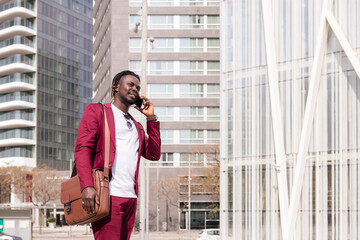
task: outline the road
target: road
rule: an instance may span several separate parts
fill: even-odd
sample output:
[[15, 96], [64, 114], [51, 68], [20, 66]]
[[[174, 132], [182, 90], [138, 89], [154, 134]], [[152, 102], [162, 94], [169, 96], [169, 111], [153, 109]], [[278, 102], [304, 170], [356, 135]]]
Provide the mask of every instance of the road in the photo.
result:
[[[40, 235], [40, 231], [39, 227], [33, 227], [33, 240], [52, 240], [54, 239], [59, 240], [88, 239], [94, 239], [92, 235], [91, 230], [88, 226], [65, 226], [61, 227], [57, 227], [53, 229], [48, 227], [42, 228], [42, 232]], [[182, 231], [178, 234], [175, 232], [149, 232], [149, 240], [196, 240], [199, 230], [194, 230], [189, 233], [188, 231]], [[134, 232], [131, 237], [131, 240], [140, 240], [138, 232]]]

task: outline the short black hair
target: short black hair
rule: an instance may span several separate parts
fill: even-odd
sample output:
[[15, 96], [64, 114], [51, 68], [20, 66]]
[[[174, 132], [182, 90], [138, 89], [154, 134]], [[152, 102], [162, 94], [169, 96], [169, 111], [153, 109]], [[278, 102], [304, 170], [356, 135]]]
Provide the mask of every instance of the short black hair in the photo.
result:
[[140, 83], [140, 76], [135, 73], [129, 70], [125, 70], [115, 75], [112, 82], [112, 96], [113, 98], [116, 92], [116, 88], [120, 81], [122, 77], [129, 75], [136, 77], [139, 81]]

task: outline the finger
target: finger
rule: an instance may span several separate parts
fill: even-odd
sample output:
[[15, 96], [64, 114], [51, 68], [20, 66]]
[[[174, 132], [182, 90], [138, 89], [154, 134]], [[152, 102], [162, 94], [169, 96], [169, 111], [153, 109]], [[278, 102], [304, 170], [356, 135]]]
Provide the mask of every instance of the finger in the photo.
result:
[[86, 213], [89, 213], [89, 209], [86, 202], [85, 201], [82, 205], [82, 206]]
[[148, 98], [144, 96], [140, 96], [140, 98], [146, 100], [144, 101], [149, 101], [149, 99]]
[[91, 199], [89, 206], [90, 204], [89, 209], [90, 213], [93, 213], [95, 210], [95, 202], [93, 198], [92, 201]]
[[98, 194], [96, 192], [95, 200], [95, 204], [100, 205], [100, 199]]
[[142, 112], [144, 108], [142, 109], [141, 109], [136, 106], [133, 107], [138, 110], [140, 112]]

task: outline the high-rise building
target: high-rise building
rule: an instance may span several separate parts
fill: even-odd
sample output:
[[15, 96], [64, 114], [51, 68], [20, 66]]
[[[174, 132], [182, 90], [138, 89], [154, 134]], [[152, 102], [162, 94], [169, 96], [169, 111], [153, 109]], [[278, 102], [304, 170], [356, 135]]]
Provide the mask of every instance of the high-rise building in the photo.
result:
[[28, 166], [33, 167], [46, 165], [51, 168], [62, 170], [69, 170], [75, 144], [78, 124], [86, 104], [92, 101], [92, 0], [74, 1], [56, 0], [52, 1], [38, 0], [1, 0], [0, 5], [0, 145], [0, 166]]
[[221, 205], [221, 239], [359, 239], [359, 211], [359, 161], [360, 137], [359, 133], [360, 93], [360, 20], [360, 2], [332, 0], [313, 1], [267, 0], [248, 0], [242, 1], [226, 0], [221, 3], [222, 28], [221, 102]]
[[[151, 100], [155, 107], [155, 112], [161, 122], [162, 156], [159, 163], [151, 163], [150, 178], [164, 175], [175, 178], [179, 175], [186, 176], [189, 160], [192, 166], [201, 169], [209, 165], [218, 151], [220, 114], [219, 105], [219, 87], [220, 51], [219, 28], [220, 24], [219, 11], [220, 0], [167, 0], [163, 1], [153, 0], [148, 0], [148, 10], [147, 29], [148, 37], [154, 40], [154, 46], [149, 41], [147, 59], [147, 87], [146, 94]], [[118, 72], [128, 69], [141, 75], [141, 29], [136, 33], [129, 29], [140, 20], [141, 0], [118, 1], [102, 0], [96, 0], [94, 4], [94, 102], [108, 102], [111, 98], [111, 80]], [[199, 200], [198, 209], [192, 210], [193, 227], [205, 228], [207, 219], [207, 211], [204, 206], [209, 199], [203, 198]], [[165, 218], [165, 207], [161, 207], [160, 211], [161, 219]], [[139, 114], [134, 110], [130, 111], [136, 119], [141, 120]], [[178, 218], [177, 211], [171, 215], [173, 219]], [[157, 188], [150, 193], [159, 192]], [[159, 168], [159, 175], [155, 174]], [[152, 202], [159, 201], [153, 198]], [[183, 222], [185, 226], [184, 212]], [[192, 201], [196, 201], [195, 196]]]

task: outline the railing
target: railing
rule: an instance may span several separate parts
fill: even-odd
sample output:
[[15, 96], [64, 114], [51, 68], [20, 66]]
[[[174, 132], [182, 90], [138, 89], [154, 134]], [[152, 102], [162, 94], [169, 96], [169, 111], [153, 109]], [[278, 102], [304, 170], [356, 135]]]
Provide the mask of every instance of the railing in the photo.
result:
[[2, 66], [13, 63], [22, 63], [27, 64], [33, 66], [34, 66], [34, 60], [30, 57], [23, 55], [14, 55], [9, 57], [1, 59], [0, 60], [0, 66]]
[[19, 147], [8, 147], [0, 148], [0, 158], [13, 157], [26, 157], [30, 158], [34, 157], [34, 147], [30, 146], [23, 146]]
[[0, 130], [0, 140], [12, 138], [17, 138], [30, 139], [34, 139], [34, 128], [29, 129], [23, 128], [21, 129], [14, 129]]
[[26, 37], [16, 36], [12, 37], [14, 38], [7, 39], [3, 41], [0, 42], [0, 48], [8, 46], [15, 44], [22, 44], [30, 47], [34, 47], [35, 46], [34, 41]]
[[4, 4], [0, 6], [0, 11], [2, 11], [15, 7], [23, 7], [33, 11], [35, 10], [34, 6], [35, 5], [27, 1], [20, 1], [22, 2], [15, 1], [11, 1], [11, 2]]
[[30, 94], [29, 94], [26, 92], [12, 92], [14, 93], [2, 94], [0, 96], [0, 102], [5, 102], [14, 101], [18, 100], [23, 101], [34, 103], [34, 95]]
[[0, 84], [3, 84], [13, 82], [22, 82], [32, 84], [34, 83], [34, 78], [29, 76], [26, 76], [26, 74], [21, 74], [17, 73], [17, 74], [8, 75], [0, 78]]
[[32, 121], [34, 120], [34, 111], [32, 110], [16, 110], [14, 111], [4, 112], [0, 113], [0, 121], [5, 121], [9, 120], [18, 119]]
[[[171, 0], [163, 0], [165, 1], [159, 0], [149, 0], [147, 4], [151, 7], [170, 6], [219, 6], [220, 4], [220, 0], [181, 0], [178, 2]], [[130, 6], [133, 7], [141, 7], [142, 3], [142, 1], [140, 0], [130, 0]]]
[[24, 26], [33, 29], [35, 28], [35, 25], [33, 21], [26, 19], [22, 19], [17, 17], [12, 20], [8, 21], [5, 22], [0, 24], [0, 30], [8, 28], [14, 26]]

